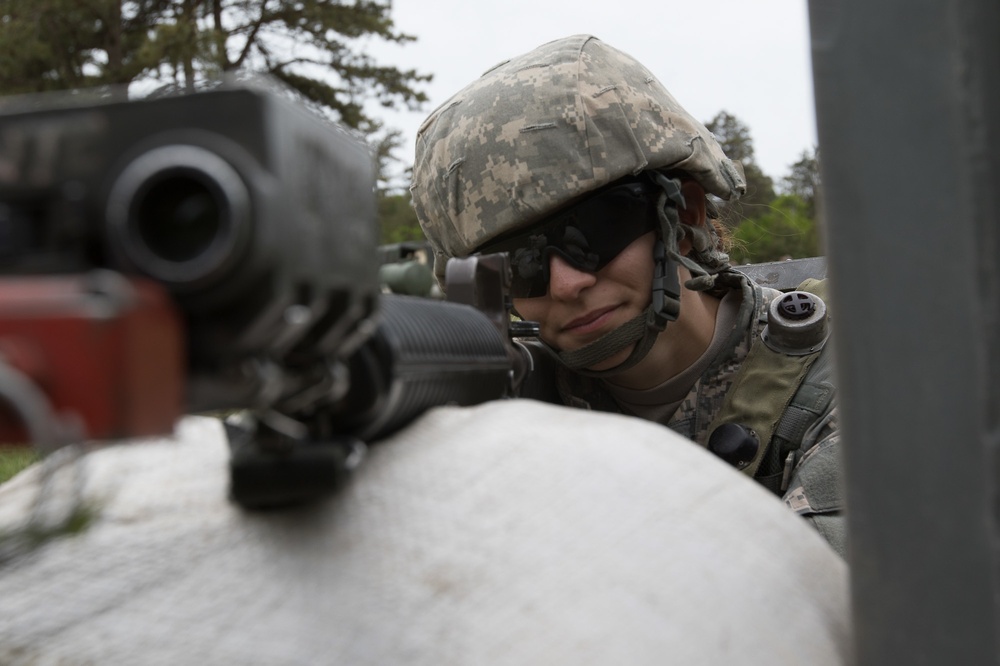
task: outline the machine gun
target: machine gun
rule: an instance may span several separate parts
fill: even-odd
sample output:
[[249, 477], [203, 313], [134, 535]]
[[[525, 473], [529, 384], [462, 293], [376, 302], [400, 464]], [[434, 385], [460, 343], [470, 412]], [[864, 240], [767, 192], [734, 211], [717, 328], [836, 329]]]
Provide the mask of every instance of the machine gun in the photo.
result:
[[[533, 360], [526, 347], [511, 340], [506, 256], [475, 257], [449, 266], [449, 302], [380, 293], [373, 160], [364, 141], [305, 107], [270, 81], [219, 84], [205, 91], [126, 102], [68, 94], [6, 100], [0, 107], [0, 399], [0, 441], [32, 440], [46, 451], [75, 440], [133, 437], [169, 432], [180, 414], [226, 411], [231, 447], [231, 493], [236, 502], [252, 508], [306, 501], [337, 488], [359, 460], [365, 444], [393, 432], [433, 405], [468, 404], [518, 394]], [[515, 323], [514, 335], [532, 334], [531, 324]]]

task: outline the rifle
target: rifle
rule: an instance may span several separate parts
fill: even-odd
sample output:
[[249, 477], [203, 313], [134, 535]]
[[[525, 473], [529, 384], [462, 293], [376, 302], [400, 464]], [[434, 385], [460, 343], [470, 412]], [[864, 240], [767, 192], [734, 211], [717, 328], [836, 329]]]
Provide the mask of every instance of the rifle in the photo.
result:
[[45, 452], [82, 439], [113, 439], [168, 433], [182, 413], [232, 412], [225, 424], [231, 447], [231, 498], [248, 508], [306, 502], [337, 489], [362, 457], [365, 445], [398, 430], [428, 408], [522, 395], [532, 368], [544, 360], [539, 346], [514, 340], [538, 332], [532, 323], [511, 322], [507, 256], [491, 255], [456, 261], [448, 267], [448, 302], [380, 292], [373, 157], [362, 139], [315, 113], [270, 80], [227, 81], [197, 92], [124, 101], [75, 93], [0, 100], [0, 404], [0, 441], [31, 440]]

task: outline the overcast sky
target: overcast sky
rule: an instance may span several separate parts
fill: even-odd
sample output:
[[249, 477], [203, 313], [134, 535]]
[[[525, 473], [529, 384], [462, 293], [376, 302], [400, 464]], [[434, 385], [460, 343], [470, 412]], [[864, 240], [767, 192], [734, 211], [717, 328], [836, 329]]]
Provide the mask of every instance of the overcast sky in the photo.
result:
[[379, 64], [408, 68], [435, 75], [433, 82], [424, 88], [431, 101], [419, 112], [389, 113], [377, 108], [378, 115], [403, 132], [404, 148], [396, 152], [398, 157], [411, 164], [417, 126], [437, 106], [495, 64], [551, 40], [575, 34], [591, 34], [629, 54], [647, 66], [694, 116], [705, 123], [723, 109], [733, 114], [750, 127], [759, 166], [776, 181], [787, 174], [788, 167], [816, 143], [806, 0], [393, 0], [392, 16], [399, 31], [415, 36], [417, 41], [401, 47], [375, 43], [369, 45]]

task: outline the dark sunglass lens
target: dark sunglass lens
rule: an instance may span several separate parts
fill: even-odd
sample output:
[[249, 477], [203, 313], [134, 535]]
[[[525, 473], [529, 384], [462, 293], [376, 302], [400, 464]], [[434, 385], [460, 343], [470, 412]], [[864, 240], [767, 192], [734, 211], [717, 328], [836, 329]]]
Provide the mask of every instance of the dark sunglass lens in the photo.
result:
[[520, 250], [511, 254], [511, 267], [512, 271], [511, 296], [517, 298], [531, 298], [544, 295], [547, 291], [547, 278], [548, 272], [540, 261], [536, 261]]
[[658, 222], [655, 207], [658, 191], [651, 184], [635, 182], [617, 186], [602, 192], [533, 227], [531, 231], [496, 242], [480, 249], [479, 253], [509, 252], [512, 271], [512, 296], [516, 298], [532, 298], [545, 295], [548, 290], [548, 262], [551, 254], [557, 254], [578, 270], [595, 272], [607, 265], [629, 245], [644, 234], [655, 229]]
[[[592, 271], [599, 270], [609, 263], [629, 245], [644, 234], [656, 228], [655, 195], [640, 184], [629, 184], [614, 188], [585, 202], [568, 212], [564, 219], [567, 225], [563, 239], [574, 239], [558, 246], [560, 253], [580, 269]], [[579, 248], [586, 248], [586, 252], [580, 256]], [[572, 261], [577, 255], [581, 257], [576, 261]]]

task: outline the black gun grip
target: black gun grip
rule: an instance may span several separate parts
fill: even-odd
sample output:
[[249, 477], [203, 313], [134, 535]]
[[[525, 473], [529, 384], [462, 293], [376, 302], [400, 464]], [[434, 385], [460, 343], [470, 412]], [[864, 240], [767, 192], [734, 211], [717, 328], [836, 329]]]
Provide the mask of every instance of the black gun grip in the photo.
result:
[[347, 435], [320, 442], [289, 442], [286, 447], [273, 437], [262, 437], [260, 432], [250, 433], [227, 423], [226, 428], [231, 448], [230, 465], [230, 498], [247, 509], [269, 509], [308, 503], [334, 493], [346, 484], [359, 452], [364, 450], [363, 443]]

